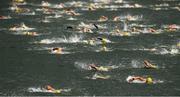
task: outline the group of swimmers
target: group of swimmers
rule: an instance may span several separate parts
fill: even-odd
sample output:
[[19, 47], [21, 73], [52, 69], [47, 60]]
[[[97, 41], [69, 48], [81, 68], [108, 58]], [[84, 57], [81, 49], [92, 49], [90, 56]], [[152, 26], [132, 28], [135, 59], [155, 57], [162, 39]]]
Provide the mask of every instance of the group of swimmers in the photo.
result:
[[[131, 34], [131, 32], [141, 32], [145, 30], [140, 29], [137, 27], [132, 27], [129, 29], [124, 27], [124, 29], [122, 30], [117, 28], [110, 32], [113, 35], [126, 36], [130, 36]], [[19, 30], [24, 30], [23, 34], [26, 35], [35, 36], [39, 34], [36, 32], [26, 31], [29, 27], [23, 23], [21, 24], [13, 27], [8, 30], [14, 31]], [[128, 78], [128, 83], [132, 83], [135, 81], [139, 81], [143, 83], [152, 84], [153, 82], [153, 78], [149, 77], [136, 76], [132, 76], [129, 80]], [[100, 26], [95, 23], [91, 26], [88, 24], [77, 28], [78, 31], [84, 33], [90, 32], [90, 33], [94, 32], [92, 30], [93, 27], [98, 30], [100, 29]], [[87, 41], [87, 44], [93, 44], [97, 41], [100, 41], [102, 46], [102, 50], [105, 51], [107, 50], [106, 46], [107, 42], [107, 39], [102, 37], [96, 37], [98, 38], [93, 38]], [[30, 12], [30, 10], [25, 8], [21, 8], [16, 4], [21, 3], [25, 3], [25, 1], [23, 0], [14, 0], [12, 1], [16, 3], [13, 4], [14, 11], [17, 13]], [[95, 64], [89, 64], [89, 70], [96, 71], [96, 72], [103, 71], [109, 71], [113, 68], [104, 66], [99, 66]], [[42, 10], [44, 14], [51, 14], [56, 13], [55, 11], [48, 7], [52, 5], [51, 4], [45, 1], [42, 1], [41, 6], [42, 6]], [[122, 21], [134, 21], [140, 18], [138, 17], [128, 15], [127, 17], [122, 19], [122, 17], [118, 16], [116, 16], [111, 20], [115, 22]], [[77, 16], [81, 14], [79, 13], [74, 10], [70, 8], [68, 8], [63, 10], [63, 12], [67, 15], [73, 16]], [[167, 25], [167, 26], [163, 28], [168, 31], [175, 31], [179, 30], [179, 26], [175, 24], [171, 24], [173, 25]], [[150, 63], [149, 61], [145, 60], [144, 61], [144, 68], [147, 69], [157, 69], [157, 66]], [[50, 53], [51, 52], [55, 54], [60, 54], [63, 52], [63, 48], [59, 47], [54, 47], [50, 49]], [[111, 76], [106, 76], [99, 74], [101, 73], [95, 73], [97, 74], [93, 75], [92, 79], [109, 79], [110, 77]], [[58, 90], [49, 85], [48, 85], [43, 88], [47, 90], [50, 92], [56, 93], [60, 93], [61, 91], [62, 90]], [[90, 11], [93, 11], [99, 8], [96, 4], [91, 3], [88, 7], [89, 12]], [[99, 17], [98, 21], [101, 22], [105, 22], [109, 20], [110, 19], [106, 16], [103, 15]], [[157, 29], [151, 28], [147, 28], [147, 30], [149, 33], [153, 33], [157, 32]], [[65, 8], [65, 4], [61, 3], [57, 5], [59, 9], [60, 8]], [[10, 16], [0, 16], [0, 19], [6, 19], [10, 18]], [[74, 28], [70, 26], [66, 28], [68, 29], [72, 29]], [[180, 47], [180, 43], [176, 45]], [[128, 24], [126, 23], [125, 23], [124, 26]], [[138, 6], [137, 4], [136, 6]]]
[[[146, 79], [146, 77], [136, 76], [132, 76], [131, 78], [126, 81], [129, 83], [133, 83], [133, 81], [138, 81], [142, 83], [152, 84], [153, 83], [153, 79], [151, 77], [147, 77]], [[112, 69], [112, 67], [107, 67], [109, 66], [105, 67], [107, 66], [98, 66], [94, 64], [90, 64], [88, 65], [89, 69], [89, 70], [96, 71], [96, 72], [101, 71], [106, 71], [106, 72]], [[147, 60], [144, 60], [144, 67], [142, 68], [149, 69], [157, 69], [158, 67], [156, 65], [152, 64]], [[105, 76], [98, 73], [94, 74], [96, 75], [93, 75], [92, 79], [107, 79], [111, 77], [109, 76]]]
[[[156, 29], [152, 27], [148, 28], [131, 27], [128, 25], [128, 21], [137, 21], [142, 20], [142, 15], [138, 16], [132, 16], [128, 14], [127, 16], [116, 16], [111, 20], [115, 21], [124, 22], [123, 26], [125, 27], [123, 29], [115, 28], [111, 31], [108, 31], [108, 34], [112, 35], [121, 36], [131, 36], [135, 34], [144, 33], [153, 33], [151, 34], [161, 33], [163, 28], [166, 31], [170, 31], [170, 32], [179, 30], [180, 29], [179, 25], [174, 24], [170, 25], [166, 25], [168, 26], [165, 28], [162, 27], [162, 29]], [[62, 7], [60, 8], [64, 10], [60, 12], [62, 13], [61, 14], [65, 13], [66, 14], [72, 16], [76, 16], [81, 14], [77, 12], [71, 8], [70, 7], [81, 4], [83, 5], [85, 3], [75, 2], [74, 3], [70, 3], [71, 6], [67, 6], [63, 3], [57, 4]], [[43, 8], [38, 11], [41, 11], [45, 14], [55, 14], [57, 17], [57, 11], [51, 8], [52, 6], [53, 5], [46, 1], [42, 1], [40, 6]], [[30, 9], [26, 8], [21, 8], [17, 5], [20, 3], [27, 3], [23, 0], [13, 0], [13, 7], [11, 8], [14, 8], [15, 12], [19, 13], [30, 12]], [[76, 31], [84, 33], [90, 32], [88, 33], [93, 33], [92, 27], [89, 25], [82, 27], [77, 27]], [[102, 22], [107, 21], [110, 19], [106, 16], [102, 15], [97, 21]], [[95, 3], [90, 3], [88, 7], [90, 6], [94, 9], [98, 9], [97, 4]], [[98, 28], [100, 27], [96, 24], [94, 24], [95, 28], [101, 32], [103, 33], [104, 30], [99, 30]], [[25, 33], [25, 35], [35, 35], [37, 34], [33, 34]], [[45, 18], [44, 22], [50, 22], [46, 19], [48, 18]], [[105, 3], [105, 1], [101, 1], [100, 4]], [[72, 26], [71, 29], [73, 29]], [[121, 2], [123, 2], [122, 0]], [[138, 23], [137, 25], [139, 25]]]

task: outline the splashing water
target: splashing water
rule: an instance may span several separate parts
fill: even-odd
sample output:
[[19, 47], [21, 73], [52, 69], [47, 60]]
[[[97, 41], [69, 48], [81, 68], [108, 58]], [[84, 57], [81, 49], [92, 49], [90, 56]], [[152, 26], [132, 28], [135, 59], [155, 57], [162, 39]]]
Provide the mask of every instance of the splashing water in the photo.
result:
[[171, 49], [170, 54], [178, 54], [179, 50], [174, 48], [175, 49]]
[[[29, 87], [27, 91], [29, 92], [33, 92], [33, 93], [37, 92], [48, 93], [54, 93], [52, 92], [40, 87], [30, 87], [30, 89]], [[62, 92], [70, 92], [72, 90], [70, 89], [61, 89]], [[59, 89], [58, 88], [58, 90], [59, 90]]]
[[153, 84], [161, 83], [165, 83], [164, 82], [163, 80], [154, 80]]
[[170, 54], [174, 55], [179, 53], [179, 50], [176, 48], [170, 48], [170, 50], [165, 49], [167, 48], [163, 48], [157, 53], [163, 54], [161, 55]]
[[134, 68], [140, 68], [141, 67], [141, 63], [137, 60], [132, 60], [131, 62], [131, 66]]
[[89, 68], [88, 63], [79, 62], [75, 62], [75, 67], [77, 67], [79, 69], [89, 70]]
[[44, 39], [39, 42], [34, 42], [36, 43], [47, 44], [60, 43], [74, 43], [81, 42], [83, 37], [81, 36], [80, 36], [74, 35], [76, 36], [72, 36], [68, 38], [64, 37], [65, 38], [56, 38], [48, 39]]
[[82, 42], [83, 36], [82, 36], [74, 35], [76, 36], [71, 36], [68, 40], [69, 44], [70, 43]]
[[128, 31], [128, 27], [127, 23], [124, 22], [124, 26], [123, 31]]
[[48, 92], [48, 91], [44, 89], [39, 87], [35, 88], [36, 87], [31, 87], [30, 89], [29, 87], [27, 91], [30, 92], [45, 92], [43, 93], [47, 92]]

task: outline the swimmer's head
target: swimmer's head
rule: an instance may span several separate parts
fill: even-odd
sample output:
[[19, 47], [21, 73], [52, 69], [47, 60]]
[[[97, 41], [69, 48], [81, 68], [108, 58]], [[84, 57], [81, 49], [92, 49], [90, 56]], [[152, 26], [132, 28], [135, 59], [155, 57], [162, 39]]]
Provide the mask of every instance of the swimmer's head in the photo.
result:
[[95, 64], [91, 64], [88, 66], [92, 67], [96, 67], [96, 65]]
[[152, 84], [153, 82], [152, 78], [150, 77], [149, 76], [146, 80], [147, 85], [148, 84]]
[[103, 40], [103, 38], [99, 37], [96, 39]]
[[146, 60], [144, 60], [145, 65], [147, 63], [149, 62]]
[[47, 90], [51, 90], [53, 88], [49, 85], [47, 85], [45, 87]]
[[61, 48], [56, 47], [51, 50], [53, 51], [58, 51], [63, 49]]

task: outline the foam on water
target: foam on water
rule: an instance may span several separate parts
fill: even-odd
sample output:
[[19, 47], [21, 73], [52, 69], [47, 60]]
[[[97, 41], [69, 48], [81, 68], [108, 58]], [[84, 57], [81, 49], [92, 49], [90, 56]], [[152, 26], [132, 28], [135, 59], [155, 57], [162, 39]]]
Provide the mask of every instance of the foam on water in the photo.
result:
[[110, 52], [114, 50], [111, 49], [106, 47], [106, 48], [101, 47], [97, 49], [96, 48], [95, 52]]
[[78, 20], [76, 18], [70, 17], [66, 20]]
[[45, 39], [38, 41], [40, 42], [36, 42], [34, 43], [47, 44], [60, 43], [75, 43], [82, 42], [83, 36], [73, 35], [75, 36], [70, 36], [69, 38], [63, 37], [65, 38], [57, 38]]
[[134, 68], [142, 68], [142, 63], [138, 60], [132, 60], [131, 62], [131, 66]]
[[[46, 53], [52, 54], [61, 54], [59, 55], [64, 54], [70, 54], [74, 52], [69, 52], [67, 48], [63, 47], [35, 47], [33, 48], [29, 48], [26, 50], [35, 50], [42, 51], [46, 51]], [[62, 51], [60, 53], [56, 52], [53, 52], [52, 49], [55, 48], [62, 48]]]
[[36, 15], [36, 13], [34, 12], [29, 12], [25, 13], [19, 13], [22, 15]]
[[83, 70], [90, 70], [88, 61], [87, 63], [85, 62], [75, 62], [74, 64], [76, 68]]
[[39, 87], [35, 88], [36, 87], [31, 87], [30, 89], [29, 87], [27, 91], [30, 92], [48, 92], [48, 91], [44, 89]]
[[46, 16], [46, 18], [59, 18], [63, 16], [59, 14], [57, 14], [53, 15], [55, 16]]
[[[35, 93], [39, 92], [44, 93], [54, 93], [52, 92], [51, 92], [43, 88], [39, 87], [31, 87], [27, 89], [28, 92], [32, 92]], [[70, 92], [72, 90], [70, 89], [62, 89], [62, 92]], [[58, 88], [58, 90], [59, 90], [59, 89]]]
[[8, 30], [13, 31], [25, 31], [34, 30], [36, 28], [24, 28], [21, 27], [17, 28], [11, 28]]
[[171, 47], [169, 48], [161, 48], [156, 51], [155, 54], [159, 54], [164, 55], [169, 54], [174, 55], [179, 54], [179, 49], [177, 48]]
[[[35, 35], [29, 35], [28, 32], [19, 31], [17, 32], [13, 32], [10, 34], [19, 35], [32, 36], [40, 36], [44, 34], [40, 33], [36, 33]], [[30, 33], [32, 33], [31, 31]]]

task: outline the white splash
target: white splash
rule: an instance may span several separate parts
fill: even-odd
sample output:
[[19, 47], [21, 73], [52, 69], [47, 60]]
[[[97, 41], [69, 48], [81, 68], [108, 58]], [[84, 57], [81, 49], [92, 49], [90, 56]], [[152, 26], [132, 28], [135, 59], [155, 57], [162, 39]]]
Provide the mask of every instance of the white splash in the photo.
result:
[[131, 66], [134, 68], [139, 68], [143, 65], [140, 64], [142, 63], [137, 60], [132, 60], [131, 62]]
[[[54, 92], [46, 90], [46, 89], [39, 87], [31, 87], [26, 90], [29, 92], [33, 92], [33, 93], [37, 92], [48, 93], [54, 93]], [[70, 92], [72, 90], [70, 89], [61, 89], [62, 92]], [[59, 88], [58, 90], [60, 90]]]
[[65, 38], [57, 38], [45, 39], [38, 41], [40, 42], [36, 42], [34, 43], [47, 44], [60, 43], [75, 43], [82, 42], [82, 38], [84, 37], [81, 36], [76, 35], [72, 36], [68, 38], [64, 37]]
[[75, 64], [74, 64], [76, 68], [85, 70], [89, 70], [89, 68], [88, 63], [82, 62], [75, 62]]
[[174, 48], [172, 47], [168, 50], [167, 48], [163, 48], [159, 50], [160, 51], [155, 53], [158, 54], [163, 54], [161, 55], [170, 54], [172, 55], [179, 54], [179, 49], [178, 48]]

